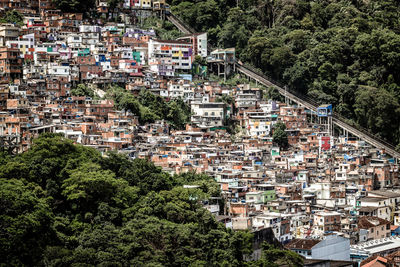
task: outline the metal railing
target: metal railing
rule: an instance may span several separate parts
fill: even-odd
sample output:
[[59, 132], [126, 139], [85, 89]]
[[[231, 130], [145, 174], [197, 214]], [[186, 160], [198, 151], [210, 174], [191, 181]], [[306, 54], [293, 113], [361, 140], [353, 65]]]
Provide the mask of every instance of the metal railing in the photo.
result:
[[169, 20], [180, 30], [185, 33], [195, 33], [196, 31], [191, 27], [186, 24], [179, 18], [173, 14], [171, 13], [170, 12], [167, 16], [168, 20]]
[[[297, 91], [292, 90], [281, 83], [267, 76], [261, 71], [247, 64], [240, 64], [235, 60], [235, 67], [246, 75], [263, 83], [264, 85], [276, 87], [280, 94], [288, 97], [294, 101], [305, 106], [307, 108], [316, 111], [319, 103], [310, 97]], [[400, 158], [400, 152], [396, 151], [395, 147], [387, 141], [376, 135], [359, 125], [345, 118], [336, 112], [333, 112], [333, 122], [340, 127], [344, 128], [361, 138], [367, 138], [371, 140], [365, 140], [378, 148], [385, 148], [388, 153], [395, 157]], [[188, 33], [194, 33], [195, 31], [193, 28], [189, 26], [176, 16], [173, 13], [168, 14], [168, 19], [183, 32]], [[211, 44], [208, 48], [212, 48]]]
[[[333, 115], [334, 123], [343, 128], [352, 132], [362, 138], [368, 137], [373, 140], [366, 141], [380, 148], [385, 148], [389, 154], [396, 157], [400, 157], [400, 153], [396, 150], [394, 146], [387, 141], [376, 135], [359, 125], [355, 123], [348, 120], [338, 113], [334, 111]], [[258, 70], [254, 68], [247, 65], [239, 64], [235, 64], [240, 71], [240, 68], [247, 70], [245, 74], [252, 78], [260, 81], [260, 82], [269, 84], [276, 87], [280, 93], [284, 95], [286, 93], [288, 97], [292, 99], [297, 102], [299, 100], [306, 103], [306, 107], [314, 110], [315, 112], [319, 105], [318, 102], [308, 96], [292, 90], [288, 89], [289, 88], [284, 89], [282, 84], [273, 80], [262, 73]], [[297, 99], [293, 99], [293, 95]], [[364, 135], [362, 137], [359, 135]]]

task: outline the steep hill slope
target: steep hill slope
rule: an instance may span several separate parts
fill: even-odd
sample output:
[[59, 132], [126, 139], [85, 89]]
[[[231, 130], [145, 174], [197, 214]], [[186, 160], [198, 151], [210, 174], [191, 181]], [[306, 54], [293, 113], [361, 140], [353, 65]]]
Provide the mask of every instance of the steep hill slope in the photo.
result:
[[191, 1], [171, 0], [173, 12], [198, 31], [207, 31], [213, 44], [223, 47], [236, 47], [237, 53], [241, 60], [250, 63], [275, 79], [287, 84], [293, 89], [311, 96], [320, 103], [333, 103], [336, 111], [349, 118], [396, 145], [400, 143], [400, 71], [400, 24], [399, 19], [400, 3], [394, 0], [386, 1], [373, 0], [353, 1], [252, 0], [229, 1], [224, 0]]

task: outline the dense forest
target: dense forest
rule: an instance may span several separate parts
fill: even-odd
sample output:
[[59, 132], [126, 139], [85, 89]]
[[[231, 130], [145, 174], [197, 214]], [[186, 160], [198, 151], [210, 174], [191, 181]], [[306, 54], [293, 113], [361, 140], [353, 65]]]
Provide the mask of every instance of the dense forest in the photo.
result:
[[236, 47], [237, 56], [244, 62], [248, 62], [274, 79], [288, 85], [290, 89], [303, 94], [307, 94], [320, 103], [332, 103], [335, 110], [345, 117], [377, 134], [395, 145], [400, 143], [400, 34], [400, 2], [395, 0], [333, 0], [329, 1], [279, 0], [209, 0], [203, 1], [171, 0], [172, 11], [198, 31], [207, 31], [211, 42], [220, 47]]
[[[34, 140], [34, 144], [30, 150], [15, 157], [0, 153], [0, 266], [11, 266], [172, 266], [277, 266], [281, 263], [288, 263], [294, 266], [301, 266], [302, 259], [297, 254], [266, 245], [261, 260], [244, 262], [242, 257], [252, 252], [252, 234], [248, 232], [234, 232], [215, 220], [212, 214], [201, 206], [212, 196], [216, 197], [220, 195], [219, 185], [207, 175], [191, 173], [171, 176], [144, 159], [131, 160], [122, 154], [110, 153], [103, 157], [98, 151], [80, 145], [76, 145], [57, 134], [46, 134]], [[197, 185], [197, 188], [184, 188], [183, 185]]]

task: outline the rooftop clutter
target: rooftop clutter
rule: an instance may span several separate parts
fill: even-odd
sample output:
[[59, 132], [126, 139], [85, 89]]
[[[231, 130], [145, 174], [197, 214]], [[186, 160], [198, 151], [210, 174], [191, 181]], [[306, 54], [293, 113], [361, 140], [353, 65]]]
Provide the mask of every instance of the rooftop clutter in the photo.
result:
[[[384, 151], [373, 148], [364, 142], [340, 133], [336, 136], [304, 108], [265, 98], [265, 88], [242, 82], [231, 85], [213, 80], [194, 80], [193, 66], [197, 56], [207, 58], [207, 33], [181, 37], [177, 40], [159, 40], [155, 31], [117, 23], [88, 23], [81, 14], [65, 14], [50, 8], [42, 8], [39, 15], [25, 16], [26, 23], [21, 27], [10, 24], [0, 24], [0, 136], [14, 144], [9, 148], [15, 152], [26, 151], [34, 137], [45, 132], [59, 133], [77, 143], [96, 148], [101, 151], [117, 150], [134, 158], [145, 158], [172, 174], [190, 172], [205, 173], [217, 181], [222, 192], [222, 198], [209, 200], [202, 204], [229, 229], [259, 232], [269, 229], [277, 240], [290, 249], [309, 259], [350, 260], [362, 261], [372, 256], [374, 261], [381, 261], [376, 255], [391, 257], [400, 247], [396, 236], [399, 232], [400, 220], [398, 206], [400, 199], [398, 165], [394, 159], [387, 158]], [[332, 112], [332, 105], [324, 105], [319, 110], [324, 117]], [[229, 50], [216, 50], [226, 57], [233, 53]], [[333, 247], [337, 253], [326, 253], [326, 247]], [[101, 0], [98, 7], [101, 11], [106, 7]]]

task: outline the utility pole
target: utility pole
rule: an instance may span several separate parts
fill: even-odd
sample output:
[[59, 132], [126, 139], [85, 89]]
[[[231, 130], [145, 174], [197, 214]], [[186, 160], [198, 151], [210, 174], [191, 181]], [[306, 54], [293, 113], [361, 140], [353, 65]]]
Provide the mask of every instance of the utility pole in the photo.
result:
[[284, 86], [285, 92], [285, 103], [287, 104], [288, 103], [287, 98], [287, 86], [286, 85]]

